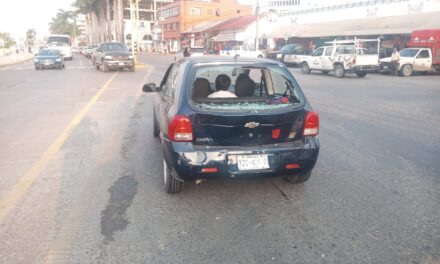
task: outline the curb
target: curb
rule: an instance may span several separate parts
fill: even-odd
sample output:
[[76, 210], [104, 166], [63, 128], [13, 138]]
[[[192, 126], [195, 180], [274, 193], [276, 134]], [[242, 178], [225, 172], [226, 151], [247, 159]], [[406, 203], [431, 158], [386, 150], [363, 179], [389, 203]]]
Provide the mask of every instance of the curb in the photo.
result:
[[13, 62], [12, 63], [0, 64], [0, 68], [2, 68], [15, 65], [18, 64], [29, 61], [33, 59], [33, 57], [31, 57], [29, 58]]

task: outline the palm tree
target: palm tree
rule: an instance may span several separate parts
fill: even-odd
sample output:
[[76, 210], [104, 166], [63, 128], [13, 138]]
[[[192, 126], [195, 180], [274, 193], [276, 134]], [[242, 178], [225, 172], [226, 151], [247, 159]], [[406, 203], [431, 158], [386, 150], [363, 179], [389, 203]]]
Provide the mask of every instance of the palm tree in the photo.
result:
[[75, 23], [70, 22], [75, 20], [75, 16], [72, 11], [64, 11], [63, 9], [59, 9], [58, 12], [55, 17], [54, 16], [49, 24], [50, 33], [55, 34], [65, 34], [70, 35], [72, 36], [75, 30], [77, 30]]
[[[118, 41], [123, 41], [123, 0], [76, 0], [73, 5], [78, 9], [77, 12], [80, 13], [85, 14], [87, 19], [87, 27], [93, 39], [92, 42], [108, 41], [115, 39]], [[111, 27], [114, 22], [115, 28]]]
[[29, 29], [28, 31], [27, 29], [26, 36], [26, 41], [29, 46], [33, 46], [34, 45], [35, 37], [36, 37], [36, 33], [35, 29]]

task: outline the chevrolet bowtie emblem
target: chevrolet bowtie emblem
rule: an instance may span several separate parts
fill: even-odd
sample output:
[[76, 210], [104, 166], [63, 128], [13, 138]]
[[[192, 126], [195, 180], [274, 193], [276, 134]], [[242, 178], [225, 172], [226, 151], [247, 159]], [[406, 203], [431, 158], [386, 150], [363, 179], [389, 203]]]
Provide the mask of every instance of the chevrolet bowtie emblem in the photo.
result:
[[255, 128], [259, 126], [261, 124], [254, 122], [250, 122], [246, 123], [244, 127], [249, 128]]

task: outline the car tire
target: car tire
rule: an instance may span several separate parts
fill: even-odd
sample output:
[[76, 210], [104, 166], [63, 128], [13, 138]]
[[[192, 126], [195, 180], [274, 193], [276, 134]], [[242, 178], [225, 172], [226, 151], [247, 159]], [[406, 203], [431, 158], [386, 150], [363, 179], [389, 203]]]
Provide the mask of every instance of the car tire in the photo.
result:
[[157, 138], [157, 136], [158, 138], [160, 134], [160, 130], [158, 126], [156, 117], [154, 113], [153, 114], [153, 136]]
[[304, 74], [308, 74], [312, 71], [311, 70], [306, 62], [304, 62], [303, 64], [302, 62], [301, 69], [302, 73]]
[[172, 174], [172, 173], [168, 167], [165, 160], [163, 160], [164, 174], [163, 180], [164, 188], [166, 192], [172, 194], [181, 192], [183, 189], [184, 182], [181, 180], [175, 178]]
[[135, 66], [133, 66], [129, 68], [130, 73], [131, 72], [134, 72], [135, 70]]
[[403, 65], [400, 70], [400, 75], [406, 77], [408, 77], [412, 75], [413, 70], [411, 65], [407, 64], [408, 65]]
[[330, 71], [324, 70], [322, 71], [321, 72], [326, 75], [329, 74]]
[[335, 65], [334, 69], [335, 73], [335, 77], [339, 78], [343, 78], [345, 75], [345, 70], [343, 66], [344, 65], [338, 64], [336, 65]]
[[262, 59], [264, 57], [261, 55], [259, 55], [256, 57]]
[[312, 173], [312, 171], [309, 171], [309, 172], [301, 174], [294, 175], [288, 176], [285, 177], [286, 181], [297, 184], [302, 183], [308, 180], [310, 177]]
[[362, 78], [366, 76], [368, 74], [365, 72], [359, 71], [361, 72], [356, 72], [356, 75], [360, 78]]

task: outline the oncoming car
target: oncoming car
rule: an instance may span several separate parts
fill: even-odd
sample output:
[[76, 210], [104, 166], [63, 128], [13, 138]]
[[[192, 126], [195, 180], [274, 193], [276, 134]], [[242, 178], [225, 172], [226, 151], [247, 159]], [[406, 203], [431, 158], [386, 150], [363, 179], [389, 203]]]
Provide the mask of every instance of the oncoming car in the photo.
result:
[[160, 138], [163, 153], [164, 181], [165, 190], [169, 193], [181, 192], [184, 181], [221, 178], [246, 178], [258, 176], [265, 177], [285, 176], [289, 181], [298, 183], [308, 180], [317, 160], [319, 151], [319, 119], [317, 113], [313, 111], [295, 79], [283, 64], [275, 61], [249, 58], [223, 58], [206, 56], [202, 57], [181, 59], [170, 65], [160, 85], [146, 84], [143, 88], [144, 92], [156, 92], [153, 108], [153, 135]]
[[59, 50], [51, 49], [43, 49], [37, 54], [36, 55], [34, 59], [34, 65], [36, 70], [48, 68], [53, 68], [62, 69], [65, 67], [63, 55], [61, 54]]

